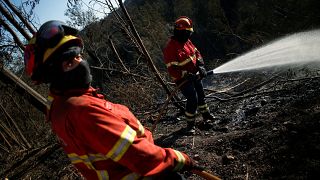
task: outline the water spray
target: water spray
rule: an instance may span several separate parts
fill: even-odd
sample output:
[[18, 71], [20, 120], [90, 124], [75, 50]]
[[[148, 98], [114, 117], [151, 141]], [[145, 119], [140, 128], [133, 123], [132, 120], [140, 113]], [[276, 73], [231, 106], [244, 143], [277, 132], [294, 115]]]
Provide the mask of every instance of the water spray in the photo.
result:
[[214, 69], [207, 72], [208, 75], [230, 72], [249, 70], [271, 67], [276, 66], [280, 66], [298, 64], [307, 64], [315, 62], [318, 63], [320, 62], [320, 29], [315, 30], [297, 33], [283, 37], [268, 44], [259, 48], [253, 50], [240, 56], [235, 58], [224, 64]]

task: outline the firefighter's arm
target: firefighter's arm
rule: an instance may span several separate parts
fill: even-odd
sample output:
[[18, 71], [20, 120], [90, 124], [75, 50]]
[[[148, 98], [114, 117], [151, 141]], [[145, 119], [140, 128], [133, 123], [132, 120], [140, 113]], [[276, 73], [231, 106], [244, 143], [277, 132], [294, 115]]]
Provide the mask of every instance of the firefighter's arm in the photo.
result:
[[[132, 171], [143, 176], [149, 176], [158, 174], [165, 170], [178, 171], [184, 168], [191, 166], [192, 162], [190, 158], [186, 154], [172, 149], [158, 147], [143, 136], [137, 136], [137, 132], [133, 129], [119, 116], [115, 115], [111, 112], [99, 107], [92, 107], [87, 110], [86, 117], [90, 119], [84, 126], [85, 138], [90, 144], [91, 148], [118, 163], [126, 167]], [[146, 129], [145, 133], [149, 133]]]
[[179, 64], [179, 63], [177, 59], [176, 50], [175, 48], [167, 48], [164, 52], [164, 61], [168, 71], [169, 75], [174, 79], [178, 79], [182, 77], [183, 75], [183, 70]]
[[195, 47], [196, 61], [196, 65], [198, 69], [200, 77], [201, 80], [202, 78], [207, 76], [207, 72], [205, 67], [204, 66], [204, 61], [198, 49], [196, 48]]
[[197, 66], [204, 66], [204, 61], [202, 56], [201, 55], [200, 51], [196, 48], [195, 49], [196, 60], [197, 62], [196, 61]]
[[192, 161], [187, 155], [182, 152], [169, 148], [163, 148], [156, 145], [148, 141], [144, 138], [136, 138], [130, 148], [124, 156], [121, 162], [124, 164], [128, 164], [130, 169], [135, 172], [144, 176], [151, 176], [156, 175], [165, 171], [180, 171], [188, 169], [193, 166]]

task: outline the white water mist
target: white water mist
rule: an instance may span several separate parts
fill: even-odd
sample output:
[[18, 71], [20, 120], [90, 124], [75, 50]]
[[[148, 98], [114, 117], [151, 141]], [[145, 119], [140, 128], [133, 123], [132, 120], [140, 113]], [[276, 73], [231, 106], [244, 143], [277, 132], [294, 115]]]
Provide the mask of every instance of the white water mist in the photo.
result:
[[220, 73], [238, 71], [249, 70], [270, 67], [275, 66], [295, 64], [302, 64], [314, 62], [320, 62], [320, 30], [315, 30], [293, 34], [272, 42], [266, 45], [251, 51], [232, 60], [218, 67], [213, 70], [214, 73]]

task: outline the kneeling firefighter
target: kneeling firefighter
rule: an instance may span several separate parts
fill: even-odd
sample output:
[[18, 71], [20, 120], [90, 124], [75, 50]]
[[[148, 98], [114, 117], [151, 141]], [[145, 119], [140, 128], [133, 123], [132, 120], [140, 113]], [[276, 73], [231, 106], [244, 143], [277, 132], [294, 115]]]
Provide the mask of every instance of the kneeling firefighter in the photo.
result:
[[182, 152], [169, 148], [163, 148], [155, 145], [150, 131], [142, 126], [138, 119], [134, 116], [126, 106], [113, 103], [104, 99], [103, 95], [99, 94], [90, 84], [92, 79], [88, 62], [84, 60], [81, 54], [84, 48], [82, 39], [77, 36], [78, 32], [75, 28], [70, 27], [59, 21], [50, 21], [43, 24], [38, 31], [30, 41], [25, 50], [25, 66], [26, 71], [37, 84], [46, 83], [50, 84], [50, 93], [52, 98], [52, 102], [46, 118], [50, 121], [53, 130], [58, 137], [65, 152], [70, 160], [85, 178], [90, 179], [141, 179], [145, 178], [154, 179], [185, 179], [176, 172], [194, 169], [196, 167], [193, 160], [189, 156]]

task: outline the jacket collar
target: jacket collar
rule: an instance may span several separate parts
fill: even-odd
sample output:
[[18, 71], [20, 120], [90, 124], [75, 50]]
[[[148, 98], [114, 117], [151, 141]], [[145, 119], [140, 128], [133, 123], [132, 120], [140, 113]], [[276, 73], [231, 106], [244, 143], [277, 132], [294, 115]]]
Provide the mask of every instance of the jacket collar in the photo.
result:
[[57, 97], [69, 97], [76, 96], [87, 95], [96, 97], [100, 98], [104, 98], [102, 94], [98, 94], [98, 92], [96, 92], [100, 89], [96, 89], [90, 86], [89, 88], [83, 89], [72, 89], [61, 92], [53, 91], [55, 90], [50, 90], [50, 92], [49, 96], [53, 97], [54, 100]]

